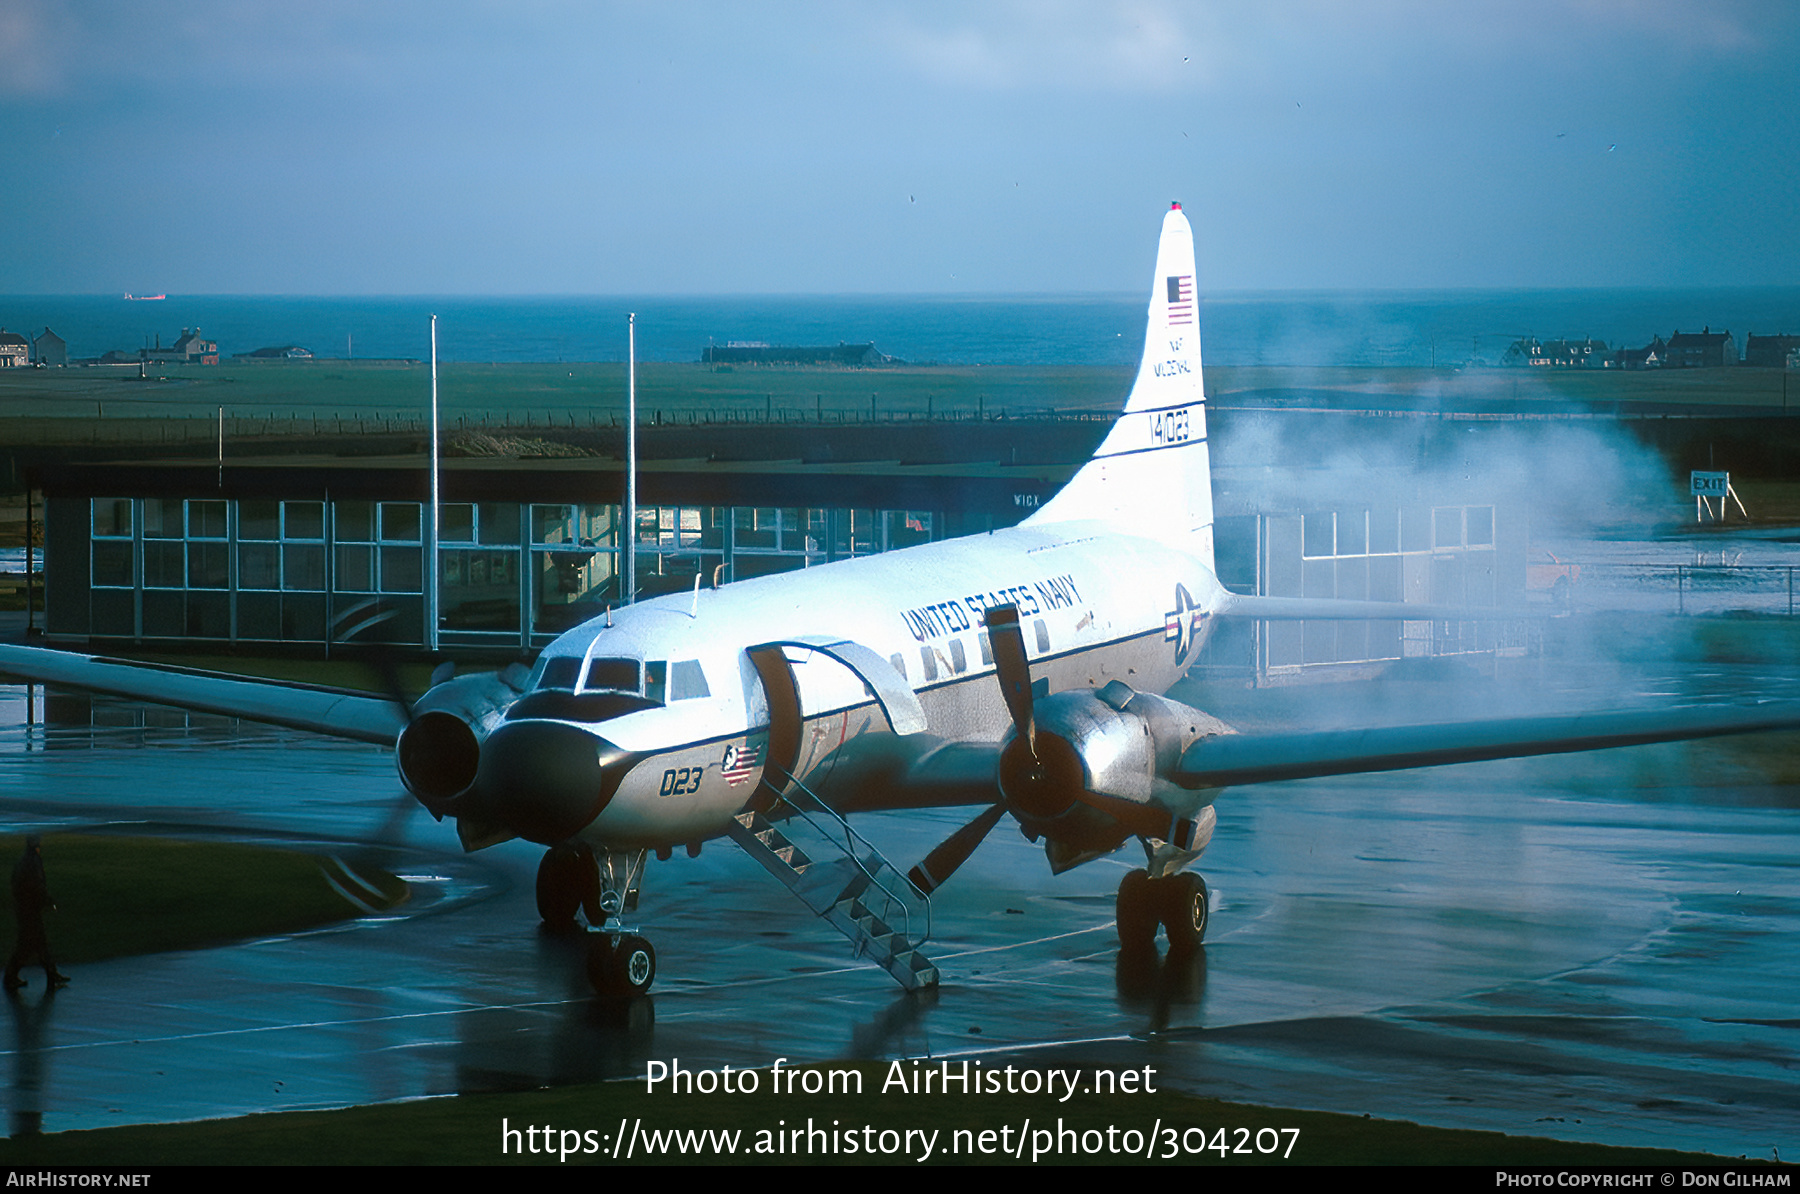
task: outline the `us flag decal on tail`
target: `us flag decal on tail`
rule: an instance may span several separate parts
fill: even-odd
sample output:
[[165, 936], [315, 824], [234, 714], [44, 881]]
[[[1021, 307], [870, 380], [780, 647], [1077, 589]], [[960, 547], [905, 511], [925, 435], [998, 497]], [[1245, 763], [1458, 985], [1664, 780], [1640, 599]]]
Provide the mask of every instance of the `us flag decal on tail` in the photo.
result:
[[1171, 276], [1166, 279], [1169, 325], [1194, 323], [1194, 291], [1193, 276]]

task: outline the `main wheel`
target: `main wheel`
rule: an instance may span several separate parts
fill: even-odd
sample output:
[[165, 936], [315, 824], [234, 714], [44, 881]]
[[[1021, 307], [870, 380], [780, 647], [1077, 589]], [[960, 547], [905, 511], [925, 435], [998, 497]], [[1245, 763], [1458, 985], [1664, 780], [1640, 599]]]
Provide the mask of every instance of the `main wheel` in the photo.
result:
[[1121, 949], [1134, 954], [1154, 951], [1158, 915], [1154, 900], [1155, 885], [1143, 868], [1128, 873], [1120, 883], [1116, 901], [1116, 921]]
[[583, 866], [587, 861], [579, 850], [567, 846], [557, 846], [547, 851], [540, 863], [536, 879], [536, 896], [537, 908], [544, 923], [553, 928], [565, 928], [571, 925], [581, 905], [585, 885], [591, 885], [595, 880], [583, 874]]
[[1180, 873], [1162, 879], [1162, 921], [1167, 932], [1172, 954], [1192, 952], [1202, 944], [1209, 913], [1209, 892], [1202, 877], [1193, 873]]
[[653, 983], [656, 967], [654, 948], [648, 940], [635, 934], [624, 934], [615, 942], [608, 934], [593, 934], [589, 948], [587, 967], [590, 982], [597, 994], [612, 997], [628, 997], [643, 994]]

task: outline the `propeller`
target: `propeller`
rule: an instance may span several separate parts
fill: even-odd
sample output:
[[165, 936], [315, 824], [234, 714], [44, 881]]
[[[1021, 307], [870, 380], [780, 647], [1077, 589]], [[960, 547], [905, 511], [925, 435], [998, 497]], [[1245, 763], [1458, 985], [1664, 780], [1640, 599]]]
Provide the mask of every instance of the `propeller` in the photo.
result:
[[929, 895], [951, 876], [985, 838], [1006, 811], [1004, 801], [994, 804], [960, 828], [935, 848], [908, 873], [908, 879], [922, 894]]
[[[1030, 673], [1016, 604], [987, 608], [984, 618], [1000, 687], [1016, 731], [1016, 741], [1024, 744], [1030, 781], [1041, 783], [1045, 775], [1038, 754]], [[1004, 799], [989, 807], [942, 842], [909, 872], [908, 878], [921, 893], [928, 895], [949, 879], [988, 835], [1008, 809]]]
[[1016, 604], [988, 608], [985, 617], [997, 677], [1017, 734], [1026, 744], [1026, 751], [1035, 763], [1038, 759], [1030, 674]]
[[1172, 830], [1171, 814], [1166, 808], [1089, 790], [1085, 764], [1075, 748], [1059, 734], [1038, 736], [1030, 671], [1016, 605], [987, 608], [984, 617], [998, 681], [1016, 732], [1000, 758], [1000, 783], [1007, 797], [986, 809], [933, 849], [907, 876], [918, 890], [927, 895], [945, 882], [967, 859], [1010, 808], [1031, 820], [1064, 818], [1077, 803], [1110, 819], [1103, 822], [1086, 813], [1091, 828], [1109, 822], [1142, 837], [1167, 838]]

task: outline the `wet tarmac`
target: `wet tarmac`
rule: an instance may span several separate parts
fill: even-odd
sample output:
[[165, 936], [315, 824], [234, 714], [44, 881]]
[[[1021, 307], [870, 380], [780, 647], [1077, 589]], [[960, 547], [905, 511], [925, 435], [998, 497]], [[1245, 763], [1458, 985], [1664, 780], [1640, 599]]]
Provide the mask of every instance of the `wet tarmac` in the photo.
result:
[[[622, 1008], [589, 997], [576, 943], [538, 930], [530, 888], [538, 851], [515, 843], [464, 857], [451, 831], [403, 804], [388, 752], [107, 700], [46, 727], [43, 690], [0, 686], [0, 816], [13, 827], [107, 824], [147, 831], [321, 843], [323, 850], [377, 850], [419, 893], [400, 915], [215, 949], [89, 965], [51, 1002], [34, 985], [13, 1008], [2, 1090], [14, 1131], [70, 1129], [537, 1087], [643, 1074], [647, 1060], [678, 1058], [692, 1068], [809, 1060], [957, 1055], [1156, 1069], [1159, 1081], [1222, 1098], [1563, 1138], [1685, 1147], [1732, 1155], [1800, 1154], [1800, 795], [1746, 766], [1710, 771], [1720, 747], [1666, 747], [1234, 790], [1220, 800], [1220, 830], [1201, 866], [1215, 893], [1205, 956], [1186, 966], [1121, 967], [1112, 926], [1114, 892], [1130, 852], [1051, 878], [1040, 852], [1004, 822], [933, 902], [940, 990], [910, 998], [725, 841], [649, 868], [638, 920], [660, 954], [654, 992]], [[1557, 700], [1668, 700], [1706, 693], [1790, 695], [1795, 677], [1769, 665], [1668, 666], [1559, 684]], [[949, 810], [864, 818], [859, 826], [904, 867], [965, 819]], [[1358, 687], [1340, 716], [1451, 714], [1436, 685]], [[1238, 714], [1321, 719], [1294, 694], [1216, 693]], [[1519, 693], [1474, 683], [1478, 704]]]

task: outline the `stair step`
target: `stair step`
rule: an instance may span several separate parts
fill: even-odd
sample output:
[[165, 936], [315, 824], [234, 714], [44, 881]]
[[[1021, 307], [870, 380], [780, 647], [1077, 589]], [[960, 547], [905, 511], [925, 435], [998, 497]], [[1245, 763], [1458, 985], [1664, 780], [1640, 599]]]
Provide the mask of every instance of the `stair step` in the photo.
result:
[[[735, 814], [728, 835], [815, 913], [849, 939], [857, 956], [873, 960], [909, 991], [938, 983], [938, 970], [918, 949], [929, 930], [929, 901], [918, 907], [919, 895], [902, 873], [859, 837], [852, 843], [846, 822], [838, 830], [816, 823], [809, 814], [837, 818], [830, 809], [810, 797], [789, 803], [803, 814], [776, 821], [752, 809]], [[922, 937], [916, 941], [909, 935], [916, 929]], [[866, 857], [859, 857], [854, 850], [866, 850]]]

